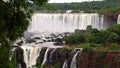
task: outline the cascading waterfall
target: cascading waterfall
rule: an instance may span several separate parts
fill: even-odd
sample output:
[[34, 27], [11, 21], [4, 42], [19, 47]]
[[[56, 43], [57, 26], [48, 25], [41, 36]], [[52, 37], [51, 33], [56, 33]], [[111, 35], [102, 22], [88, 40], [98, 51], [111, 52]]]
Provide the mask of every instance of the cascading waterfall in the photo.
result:
[[[82, 48], [78, 48], [81, 50], [79, 51], [77, 51], [73, 58], [71, 62], [70, 68], [77, 68], [77, 67], [76, 60], [77, 62], [76, 58], [78, 54], [78, 53], [82, 51]], [[74, 51], [76, 50], [75, 48]]]
[[67, 60], [65, 60], [65, 61], [62, 68], [68, 68]]
[[120, 24], [120, 13], [118, 16], [117, 24]]
[[20, 63], [19, 65], [18, 63], [19, 67], [20, 68], [22, 68]]
[[27, 68], [30, 68], [28, 67], [32, 68], [36, 63], [36, 61], [38, 57], [41, 50], [41, 48], [40, 47], [26, 46], [21, 46], [22, 50], [23, 48], [24, 54], [24, 61], [26, 64]]
[[58, 49], [56, 48], [54, 49], [50, 52], [50, 64], [53, 60], [52, 59], [53, 53]]
[[88, 25], [92, 25], [93, 27], [94, 28], [103, 29], [103, 25], [101, 25], [102, 21], [101, 22], [102, 18], [101, 20], [102, 17], [98, 16], [100, 15], [96, 13], [70, 13], [66, 14], [68, 13], [60, 14], [62, 13], [58, 14], [47, 14], [39, 13], [35, 13], [32, 17], [32, 21], [28, 29], [29, 32], [52, 32], [50, 33], [59, 32], [72, 32], [76, 29], [80, 29], [85, 30]]
[[[47, 47], [44, 57], [43, 61], [41, 65], [43, 66], [47, 60], [48, 50], [49, 52], [50, 48], [54, 48], [55, 49], [59, 48], [63, 48], [63, 46], [57, 46], [53, 45], [53, 42], [49, 42], [47, 43], [40, 44], [30, 43], [32, 44], [28, 43], [24, 44], [21, 46], [19, 47], [21, 47], [23, 51], [24, 61], [26, 65], [27, 68], [31, 68], [35, 67], [37, 61], [36, 61], [39, 56], [40, 52], [42, 48]], [[54, 51], [55, 51], [55, 50], [54, 49]]]
[[47, 60], [47, 58], [48, 52], [50, 48], [47, 48], [46, 52], [45, 53], [43, 61], [41, 65], [43, 66]]

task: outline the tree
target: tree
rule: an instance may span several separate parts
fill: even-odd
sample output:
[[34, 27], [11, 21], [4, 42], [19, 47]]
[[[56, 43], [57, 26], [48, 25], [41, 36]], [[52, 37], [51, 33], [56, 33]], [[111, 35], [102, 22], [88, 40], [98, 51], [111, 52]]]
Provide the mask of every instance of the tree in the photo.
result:
[[113, 32], [119, 35], [120, 37], [120, 24], [117, 24], [110, 26], [107, 30], [111, 32]]
[[29, 21], [31, 17], [32, 11], [30, 7], [28, 7], [32, 4], [37, 3], [41, 5], [47, 1], [48, 0], [0, 0], [0, 51], [1, 49], [0, 57], [1, 55], [0, 61], [4, 61], [2, 62], [0, 62], [0, 68], [10, 68], [9, 65], [9, 59], [10, 51], [9, 53], [10, 49], [10, 45], [12, 45], [15, 40], [22, 36], [23, 36], [24, 32], [27, 28], [29, 23]]

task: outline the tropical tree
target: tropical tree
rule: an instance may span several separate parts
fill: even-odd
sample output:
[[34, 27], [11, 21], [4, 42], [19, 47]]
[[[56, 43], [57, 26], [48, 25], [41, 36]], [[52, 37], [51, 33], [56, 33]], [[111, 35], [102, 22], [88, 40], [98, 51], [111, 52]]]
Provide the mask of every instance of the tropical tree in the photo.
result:
[[29, 23], [29, 19], [30, 21], [32, 11], [30, 7], [31, 4], [37, 3], [41, 5], [47, 1], [48, 0], [0, 0], [0, 62], [1, 60], [0, 64], [0, 68], [11, 68], [9, 64], [9, 59], [10, 49], [10, 45], [12, 45], [15, 40], [20, 37], [23, 36], [24, 32], [27, 28]]

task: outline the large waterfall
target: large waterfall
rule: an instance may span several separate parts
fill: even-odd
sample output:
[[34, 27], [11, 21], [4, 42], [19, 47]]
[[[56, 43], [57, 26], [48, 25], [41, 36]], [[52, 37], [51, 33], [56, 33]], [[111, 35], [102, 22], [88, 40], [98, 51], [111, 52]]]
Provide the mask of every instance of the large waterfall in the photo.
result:
[[35, 13], [32, 17], [32, 21], [29, 27], [28, 31], [31, 32], [35, 32], [33, 31], [38, 32], [72, 32], [76, 29], [80, 29], [85, 30], [88, 25], [92, 25], [93, 28], [103, 29], [103, 19], [102, 15], [100, 15], [96, 13], [67, 13], [61, 14], [63, 13], [55, 14], [50, 14], [46, 13], [48, 14], [40, 13]]
[[[63, 46], [57, 46], [53, 45], [53, 42], [47, 42], [49, 43], [37, 44], [31, 43], [33, 44], [27, 43], [22, 45], [21, 48], [22, 48], [24, 53], [23, 52], [24, 57], [25, 58], [23, 58], [27, 68], [31, 68], [35, 67], [37, 61], [36, 61], [39, 56], [40, 52], [42, 48], [47, 47], [47, 49], [45, 53], [45, 55], [43, 61], [41, 65], [43, 66], [47, 60], [47, 55], [50, 48], [55, 48], [55, 49], [59, 48], [63, 48]], [[20, 66], [19, 65], [19, 67], [20, 67]]]
[[38, 57], [41, 50], [41, 48], [40, 47], [26, 46], [21, 46], [22, 50], [23, 48], [24, 54], [24, 61], [26, 64], [27, 68], [30, 68], [28, 67], [32, 68], [36, 63], [36, 61]]
[[117, 24], [120, 24], [120, 13], [118, 16]]
[[[49, 58], [51, 63], [53, 62], [53, 54], [57, 49], [58, 48], [63, 48], [63, 46], [55, 46], [53, 40], [52, 42], [50, 41], [55, 39], [58, 38], [59, 38], [59, 33], [68, 32], [74, 32], [75, 29], [78, 29], [85, 30], [88, 25], [90, 25], [94, 28], [100, 29], [104, 29], [105, 27], [109, 26], [109, 24], [106, 19], [104, 23], [104, 15], [100, 15], [96, 13], [65, 13], [53, 14], [35, 13], [32, 17], [32, 23], [31, 21], [30, 25], [28, 29], [28, 32], [34, 32], [32, 33], [37, 32], [42, 33], [45, 35], [37, 36], [38, 37], [33, 36], [33, 38], [31, 38], [36, 41], [29, 43], [26, 42], [20, 46], [23, 50], [24, 60], [24, 61], [27, 67], [27, 68], [31, 68], [35, 67], [36, 61], [39, 56], [40, 53], [42, 48], [47, 48], [44, 56], [43, 62], [41, 64], [42, 66], [46, 63], [48, 54], [49, 54], [49, 52], [51, 53], [50, 54]], [[73, 57], [72, 61], [71, 62], [70, 68], [77, 68], [76, 60], [77, 56], [82, 50], [82, 49], [78, 48], [80, 49], [77, 49], [81, 51], [76, 51], [76, 53]], [[68, 68], [69, 66], [67, 65], [68, 60], [66, 59], [64, 63], [62, 68]], [[120, 24], [120, 16], [119, 14], [117, 23]], [[52, 37], [51, 33], [55, 33], [58, 32], [58, 35], [53, 34], [53, 35]], [[46, 34], [43, 32], [48, 32], [51, 34]], [[35, 39], [35, 38], [39, 38], [39, 40], [36, 40]], [[53, 51], [52, 51], [50, 52], [50, 50], [51, 49], [53, 49]], [[22, 68], [20, 63], [19, 66], [21, 68]], [[11, 61], [11, 57], [12, 57], [11, 55], [10, 59]], [[74, 52], [76, 50], [75, 48]], [[51, 38], [51, 40], [49, 39]]]

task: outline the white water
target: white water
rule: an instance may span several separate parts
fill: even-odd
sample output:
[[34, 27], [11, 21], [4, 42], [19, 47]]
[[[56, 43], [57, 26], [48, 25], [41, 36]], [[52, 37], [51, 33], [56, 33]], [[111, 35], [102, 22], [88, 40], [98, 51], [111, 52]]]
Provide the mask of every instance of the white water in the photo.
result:
[[52, 62], [52, 59], [53, 53], [58, 49], [56, 48], [54, 49], [50, 52], [50, 62]]
[[28, 67], [32, 68], [36, 63], [36, 61], [38, 57], [41, 50], [41, 47], [37, 47], [29, 46], [21, 46], [22, 50], [23, 48], [24, 54], [24, 61], [26, 64], [27, 68], [30, 68]]
[[46, 52], [45, 53], [43, 61], [41, 65], [43, 66], [47, 60], [48, 52], [50, 48], [47, 48]]
[[[78, 54], [78, 53], [82, 51], [82, 48], [76, 48], [81, 50], [79, 51], [77, 51], [73, 58], [71, 62], [70, 68], [77, 68], [77, 63], [76, 65], [77, 59], [76, 58]], [[75, 51], [77, 49], [72, 50]]]
[[21, 64], [17, 64], [19, 65], [19, 68], [21, 68]]
[[65, 60], [65, 61], [62, 68], [68, 68], [67, 60]]
[[120, 13], [118, 16], [117, 24], [120, 24]]
[[23, 53], [24, 57], [24, 61], [27, 67], [28, 68], [30, 67], [31, 68], [36, 64], [36, 61], [39, 56], [40, 52], [42, 48], [47, 47], [48, 49], [46, 51], [43, 62], [42, 63], [43, 66], [47, 59], [47, 52], [48, 52], [50, 48], [63, 48], [63, 46], [57, 46], [53, 45], [53, 42], [47, 42], [49, 43], [37, 44], [33, 44], [35, 43], [29, 44], [24, 44], [20, 47], [23, 49], [24, 55]]
[[98, 15], [100, 14], [94, 13], [68, 13], [64, 14], [66, 13], [62, 14], [61, 13], [59, 14], [49, 14], [45, 13], [47, 14], [39, 13], [35, 13], [32, 17], [32, 21], [28, 29], [29, 32], [49, 32], [53, 33], [58, 32], [72, 32], [76, 29], [81, 29], [85, 30], [88, 25], [92, 25], [93, 27], [94, 28], [103, 29], [103, 21], [101, 21], [102, 19], [103, 18]]

